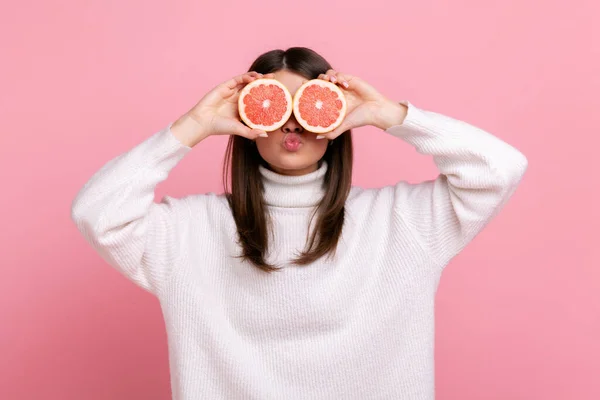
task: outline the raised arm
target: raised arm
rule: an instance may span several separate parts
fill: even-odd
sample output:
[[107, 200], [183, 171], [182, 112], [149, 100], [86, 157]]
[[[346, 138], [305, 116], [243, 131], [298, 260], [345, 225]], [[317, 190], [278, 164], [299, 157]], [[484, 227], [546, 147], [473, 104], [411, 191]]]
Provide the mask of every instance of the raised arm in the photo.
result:
[[437, 113], [422, 110], [407, 102], [399, 103], [387, 99], [371, 86], [359, 78], [331, 70], [319, 78], [339, 83], [344, 90], [348, 103], [348, 114], [341, 126], [322, 137], [333, 139], [348, 129], [368, 125], [376, 126], [414, 146], [422, 154], [432, 156], [441, 174], [435, 180], [414, 185], [403, 182], [396, 184], [393, 191], [393, 213], [411, 229], [416, 239], [438, 266], [443, 267], [493, 218], [512, 195], [526, 170], [528, 160], [519, 151], [491, 134], [469, 124]]
[[185, 233], [190, 217], [187, 212], [186, 199], [175, 199], [167, 196], [159, 203], [154, 202], [155, 188], [193, 147], [207, 137], [213, 135], [237, 134], [252, 140], [266, 133], [248, 128], [239, 121], [237, 114], [237, 98], [241, 89], [248, 83], [263, 76], [253, 72], [241, 75], [219, 85], [206, 95], [190, 110], [169, 127], [153, 135], [130, 150], [113, 159], [96, 172], [78, 193], [72, 204], [72, 219], [84, 237], [103, 258], [135, 283], [148, 291], [156, 293], [176, 265], [181, 252], [181, 238]]
[[191, 149], [180, 142], [168, 128], [155, 134], [129, 151], [110, 161], [94, 174], [79, 192], [73, 202], [71, 216], [77, 227], [84, 237], [105, 261], [117, 269], [136, 284], [151, 292], [157, 291], [178, 258], [179, 253], [177, 236], [181, 233], [182, 228], [184, 201], [166, 197], [159, 203], [154, 202], [155, 187], [167, 177], [170, 171]]
[[387, 132], [413, 145], [419, 153], [432, 156], [440, 172], [439, 176], [434, 180], [417, 184], [398, 183], [395, 188], [394, 210], [414, 231], [424, 248], [442, 268], [479, 233], [507, 202], [517, 187], [527, 167], [527, 158], [516, 149], [494, 136], [469, 124], [440, 114], [419, 109], [406, 102], [407, 112], [402, 124], [389, 127]]

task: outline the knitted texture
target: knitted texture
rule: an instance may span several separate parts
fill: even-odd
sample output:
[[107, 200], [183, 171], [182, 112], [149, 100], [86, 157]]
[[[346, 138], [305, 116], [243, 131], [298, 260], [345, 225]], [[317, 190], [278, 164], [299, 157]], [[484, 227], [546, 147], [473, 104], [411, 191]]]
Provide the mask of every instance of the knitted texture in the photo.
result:
[[295, 400], [300, 399], [434, 399], [434, 297], [443, 268], [480, 232], [510, 198], [526, 169], [527, 160], [520, 152], [492, 135], [462, 121], [420, 109], [407, 102], [408, 113], [402, 125], [392, 127], [386, 132], [411, 144], [420, 153], [432, 156], [441, 174], [434, 180], [417, 184], [402, 183], [377, 189], [352, 188], [346, 204], [346, 219], [336, 255], [303, 267], [288, 263], [305, 247], [311, 213], [323, 194], [323, 178], [328, 166], [324, 162], [318, 170], [305, 176], [283, 176], [261, 167], [265, 198], [274, 229], [266, 260], [282, 267], [270, 275], [236, 257], [240, 254], [235, 225], [224, 195], [200, 194], [154, 201], [155, 188], [191, 149], [177, 140], [168, 127], [157, 133], [108, 163], [85, 184], [72, 204], [72, 218], [85, 238], [103, 258], [133, 282], [157, 296], [162, 306], [168, 337], [173, 398], [178, 400], [219, 399]]

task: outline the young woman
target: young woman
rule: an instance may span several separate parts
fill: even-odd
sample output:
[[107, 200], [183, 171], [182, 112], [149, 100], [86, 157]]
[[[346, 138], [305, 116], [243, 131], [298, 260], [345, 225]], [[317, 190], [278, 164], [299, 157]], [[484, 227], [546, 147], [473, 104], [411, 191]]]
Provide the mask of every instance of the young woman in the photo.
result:
[[[107, 262], [160, 300], [168, 334], [172, 390], [174, 399], [434, 399], [434, 296], [443, 267], [495, 216], [518, 186], [528, 161], [519, 151], [495, 137], [467, 123], [386, 98], [358, 77], [335, 71], [321, 56], [303, 47], [262, 54], [246, 73], [217, 86], [177, 121], [102, 167], [79, 192], [72, 206], [72, 218], [85, 238]], [[238, 120], [237, 97], [247, 83], [267, 76], [281, 81], [292, 94], [308, 79], [321, 78], [340, 85], [348, 101], [348, 114], [340, 128], [322, 137], [304, 130], [292, 116], [280, 130], [269, 133], [251, 130]], [[352, 162], [352, 128], [371, 124], [414, 146], [420, 153], [432, 156], [441, 173], [437, 179], [419, 184], [400, 182], [393, 186], [367, 190], [351, 186]], [[154, 189], [195, 145], [212, 135], [230, 135], [224, 179], [232, 185], [225, 195], [204, 194], [154, 201]], [[300, 138], [301, 147], [290, 150], [285, 142], [288, 137]]]

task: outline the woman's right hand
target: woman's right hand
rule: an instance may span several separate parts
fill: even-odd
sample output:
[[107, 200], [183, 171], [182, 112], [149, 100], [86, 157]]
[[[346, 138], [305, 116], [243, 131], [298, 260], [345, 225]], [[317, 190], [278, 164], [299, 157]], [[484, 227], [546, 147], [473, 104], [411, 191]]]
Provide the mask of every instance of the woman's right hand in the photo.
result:
[[240, 92], [247, 84], [257, 79], [266, 78], [271, 78], [272, 74], [265, 75], [254, 72], [248, 72], [220, 84], [209, 92], [190, 110], [171, 125], [171, 132], [185, 145], [192, 147], [206, 137], [214, 135], [229, 135], [234, 134], [253, 140], [260, 136], [267, 137], [266, 132], [249, 128], [240, 121], [238, 111], [238, 100]]

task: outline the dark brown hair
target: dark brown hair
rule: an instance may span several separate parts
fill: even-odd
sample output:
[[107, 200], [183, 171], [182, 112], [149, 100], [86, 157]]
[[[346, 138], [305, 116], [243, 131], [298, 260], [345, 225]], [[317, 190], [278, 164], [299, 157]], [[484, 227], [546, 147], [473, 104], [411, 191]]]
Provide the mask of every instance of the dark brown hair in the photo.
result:
[[[240, 257], [250, 262], [263, 271], [270, 272], [277, 270], [277, 267], [266, 262], [265, 257], [269, 243], [270, 222], [263, 196], [263, 184], [258, 165], [268, 166], [259, 153], [253, 141], [238, 135], [231, 135], [227, 146], [223, 168], [223, 180], [226, 194], [237, 228], [238, 240], [242, 250]], [[312, 216], [317, 218], [314, 228], [307, 238], [306, 247], [292, 263], [298, 265], [306, 265], [326, 255], [334, 255], [341, 234], [345, 215], [345, 203], [351, 187], [353, 152], [351, 132], [346, 131], [332, 142], [321, 160], [327, 162], [328, 168], [324, 178], [325, 193]], [[271, 73], [281, 70], [289, 70], [308, 79], [314, 79], [333, 67], [324, 58], [311, 49], [300, 47], [294, 47], [286, 50], [274, 50], [263, 54], [254, 61], [249, 69], [263, 74]], [[232, 187], [228, 191], [230, 181]]]

